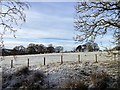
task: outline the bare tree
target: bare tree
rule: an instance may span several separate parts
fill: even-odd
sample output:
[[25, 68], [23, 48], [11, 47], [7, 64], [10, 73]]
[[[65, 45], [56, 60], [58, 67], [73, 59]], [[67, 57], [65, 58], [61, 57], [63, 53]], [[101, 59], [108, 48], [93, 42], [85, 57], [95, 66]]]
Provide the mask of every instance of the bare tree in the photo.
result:
[[63, 52], [63, 47], [62, 46], [58, 46], [56, 47], [55, 48], [55, 52], [58, 53]]
[[120, 1], [116, 2], [78, 2], [75, 8], [76, 10], [77, 16], [76, 14], [75, 23], [75, 30], [79, 32], [77, 36], [76, 34], [75, 40], [78, 41], [87, 41], [91, 39], [95, 39], [97, 36], [102, 35], [102, 36], [108, 33], [109, 32], [113, 32], [113, 36], [117, 39], [115, 39], [116, 41], [114, 42], [120, 42], [120, 33], [119, 35], [120, 31]]
[[0, 2], [0, 30], [1, 28], [0, 33], [0, 47], [3, 47], [3, 38], [6, 32], [7, 31], [11, 31], [9, 32], [13, 33], [13, 34], [15, 38], [15, 34], [14, 34], [17, 30], [19, 27], [17, 26], [21, 26], [22, 23], [26, 21], [25, 9], [28, 9], [30, 5], [28, 3], [24, 2], [20, 2], [20, 0], [10, 0], [4, 1], [5, 0], [1, 1]]
[[26, 48], [24, 46], [20, 45], [21, 46], [15, 46], [13, 49], [14, 52], [15, 50], [14, 54], [19, 54], [17, 55], [21, 54], [19, 55], [25, 54]]
[[42, 44], [41, 43], [38, 47], [38, 48], [39, 53], [43, 53], [42, 54], [46, 52], [46, 47]]
[[51, 53], [55, 52], [55, 49], [52, 44], [49, 44], [47, 48], [47, 53]]
[[30, 43], [27, 48], [27, 52], [30, 54], [36, 54], [38, 50], [37, 46], [35, 45], [37, 44], [31, 43]]

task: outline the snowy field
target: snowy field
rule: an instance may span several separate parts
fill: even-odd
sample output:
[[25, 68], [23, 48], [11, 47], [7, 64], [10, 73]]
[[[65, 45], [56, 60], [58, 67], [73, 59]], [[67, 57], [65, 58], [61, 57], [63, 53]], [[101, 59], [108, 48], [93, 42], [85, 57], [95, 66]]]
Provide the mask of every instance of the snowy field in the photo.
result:
[[[77, 63], [64, 62], [61, 66], [59, 63], [54, 63], [47, 65], [43, 66], [31, 67], [28, 69], [30, 70], [18, 68], [20, 69], [14, 68], [3, 68], [3, 81], [4, 81], [2, 85], [3, 86], [3, 90], [14, 90], [11, 88], [19, 88], [15, 90], [68, 90], [66, 89], [71, 90], [109, 90], [105, 88], [117, 88], [120, 79], [118, 76], [119, 71], [118, 68], [118, 62], [112, 61], [104, 61], [96, 63], [88, 62], [83, 62], [79, 64]], [[114, 90], [120, 90], [120, 89], [111, 89]], [[82, 88], [87, 88], [85, 89], [80, 89]], [[76, 88], [78, 89], [73, 89]], [[32, 86], [31, 84], [32, 82]], [[99, 89], [96, 89], [97, 88]]]
[[[27, 55], [19, 55], [15, 57], [11, 56], [7, 56], [3, 58], [1, 58], [2, 66], [3, 66], [2, 71], [2, 80], [3, 78], [2, 86], [4, 90], [12, 90], [12, 88], [19, 88], [15, 90], [33, 90], [37, 87], [39, 87], [39, 89], [36, 89], [35, 90], [40, 90], [40, 88], [41, 88], [49, 90], [55, 89], [54, 90], [61, 88], [76, 88], [76, 85], [78, 85], [78, 90], [83, 87], [88, 89], [81, 89], [84, 90], [96, 90], [96, 88], [101, 88], [98, 90], [108, 90], [102, 88], [117, 88], [120, 78], [118, 77], [119, 71], [118, 69], [119, 63], [114, 61], [113, 58], [110, 58], [106, 57], [107, 53], [105, 52], [90, 52], [84, 53], [86, 52], [83, 53], [59, 53], [47, 54]], [[27, 70], [28, 69], [22, 69], [22, 72], [20, 68], [27, 65], [27, 59], [29, 58], [31, 67]], [[10, 61], [13, 60], [14, 67], [12, 68], [10, 68]], [[97, 54], [98, 63], [94, 63], [95, 61], [95, 55]], [[61, 55], [63, 56], [63, 64], [60, 65]], [[80, 55], [80, 59], [81, 63], [79, 65], [78, 60], [78, 55]], [[45, 56], [46, 60], [46, 64], [44, 67], [43, 62]], [[23, 89], [27, 87], [28, 89], [27, 89]], [[33, 88], [33, 89], [31, 89], [28, 88]], [[42, 80], [41, 78], [42, 76]], [[31, 84], [32, 82], [32, 86]], [[72, 87], [71, 85], [72, 83]]]
[[0, 63], [2, 66], [3, 68], [4, 66], [7, 67], [5, 66], [10, 67], [11, 65], [11, 60], [13, 60], [13, 66], [15, 67], [19, 67], [26, 66], [28, 61], [29, 58], [30, 67], [31, 66], [42, 65], [44, 64], [44, 58], [45, 56], [46, 65], [50, 63], [54, 63], [61, 62], [61, 56], [63, 56], [63, 62], [69, 61], [78, 62], [78, 57], [79, 59], [78, 55], [80, 55], [80, 61], [82, 62], [86, 62], [90, 61], [91, 62], [95, 62], [96, 59], [95, 54], [97, 54], [97, 58], [98, 62], [103, 61], [112, 60], [112, 58], [106, 57], [107, 53], [108, 52], [80, 52], [78, 53], [59, 53], [45, 54], [41, 54], [29, 55], [25, 55], [9, 56], [1, 57], [1, 63]]

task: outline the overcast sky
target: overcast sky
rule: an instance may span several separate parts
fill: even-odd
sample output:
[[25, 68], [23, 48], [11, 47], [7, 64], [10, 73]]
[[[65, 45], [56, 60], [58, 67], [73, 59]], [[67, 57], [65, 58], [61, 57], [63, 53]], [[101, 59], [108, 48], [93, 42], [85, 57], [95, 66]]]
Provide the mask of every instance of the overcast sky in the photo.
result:
[[[75, 11], [74, 7], [76, 3], [74, 2], [37, 2], [30, 2], [31, 7], [30, 8], [30, 9], [26, 11], [27, 20], [16, 33], [16, 38], [15, 38], [11, 35], [13, 34], [7, 33], [4, 40], [5, 46], [7, 48], [12, 48], [16, 46], [22, 45], [26, 47], [28, 44], [32, 43], [39, 44], [43, 44], [47, 46], [48, 44], [52, 44], [55, 46], [59, 46], [59, 45], [64, 47], [64, 50], [71, 50], [78, 45], [80, 44], [75, 42], [73, 39], [74, 35], [75, 37], [74, 23]], [[110, 46], [109, 40], [110, 42], [111, 38], [111, 34], [109, 32], [109, 34], [104, 37], [105, 38], [98, 37], [96, 41], [99, 45], [100, 47], [101, 45], [101, 41], [103, 46]]]

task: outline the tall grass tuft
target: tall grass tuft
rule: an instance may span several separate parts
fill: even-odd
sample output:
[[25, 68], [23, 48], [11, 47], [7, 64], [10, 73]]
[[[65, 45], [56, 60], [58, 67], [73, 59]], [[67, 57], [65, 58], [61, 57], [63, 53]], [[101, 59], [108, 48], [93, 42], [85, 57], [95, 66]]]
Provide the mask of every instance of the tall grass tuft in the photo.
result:
[[22, 68], [19, 70], [18, 70], [15, 72], [9, 75], [8, 73], [5, 77], [4, 75], [4, 78], [2, 86], [3, 90], [39, 90], [44, 88], [44, 83], [45, 85], [44, 80], [45, 76], [43, 72], [39, 70], [29, 70], [29, 68], [28, 67], [24, 67]]
[[23, 81], [21, 88], [28, 90], [39, 90], [45, 88], [44, 85], [44, 81], [45, 75], [40, 71], [35, 71]]
[[85, 81], [79, 80], [74, 80], [70, 79], [72, 80], [66, 80], [63, 85], [62, 88], [64, 88], [70, 90], [88, 90], [88, 88], [85, 84]]
[[25, 66], [25, 67], [20, 68], [20, 70], [17, 70], [15, 73], [15, 75], [19, 76], [20, 75], [24, 75], [29, 73], [29, 68]]
[[108, 87], [109, 77], [107, 73], [103, 72], [97, 72], [99, 73], [95, 73], [90, 76], [91, 78], [92, 83], [92, 87], [90, 88], [95, 88], [99, 90], [103, 90], [107, 88]]

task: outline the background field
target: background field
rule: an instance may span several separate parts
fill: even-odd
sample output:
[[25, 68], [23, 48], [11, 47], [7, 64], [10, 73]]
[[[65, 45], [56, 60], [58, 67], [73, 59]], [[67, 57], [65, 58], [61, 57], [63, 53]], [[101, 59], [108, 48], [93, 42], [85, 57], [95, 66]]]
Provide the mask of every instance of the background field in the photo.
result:
[[61, 61], [61, 56], [63, 56], [63, 62], [69, 61], [78, 62], [79, 55], [78, 57], [79, 54], [80, 56], [80, 60], [81, 62], [85, 62], [89, 61], [91, 62], [95, 62], [96, 58], [95, 56], [97, 53], [97, 58], [98, 62], [102, 61], [113, 60], [113, 58], [107, 57], [106, 57], [108, 53], [106, 52], [81, 52], [77, 53], [59, 53], [45, 54], [41, 54], [29, 55], [25, 55], [9, 56], [1, 57], [1, 63], [3, 67], [5, 66], [6, 68], [6, 66], [10, 67], [11, 65], [11, 60], [13, 60], [13, 66], [16, 67], [26, 66], [28, 62], [28, 58], [29, 60], [29, 62], [30, 66], [39, 65], [43, 65], [44, 63], [44, 59], [45, 57], [45, 61], [46, 65], [50, 63], [62, 62]]

